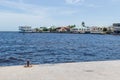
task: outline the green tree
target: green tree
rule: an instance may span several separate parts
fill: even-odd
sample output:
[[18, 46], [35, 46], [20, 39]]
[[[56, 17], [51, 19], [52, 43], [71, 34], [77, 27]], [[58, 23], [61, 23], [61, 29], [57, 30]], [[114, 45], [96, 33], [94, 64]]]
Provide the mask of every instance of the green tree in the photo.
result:
[[48, 31], [48, 28], [47, 27], [43, 27], [43, 31]]
[[104, 27], [103, 30], [103, 32], [107, 32], [107, 28]]
[[50, 32], [55, 32], [56, 30], [56, 26], [51, 26], [49, 29]]

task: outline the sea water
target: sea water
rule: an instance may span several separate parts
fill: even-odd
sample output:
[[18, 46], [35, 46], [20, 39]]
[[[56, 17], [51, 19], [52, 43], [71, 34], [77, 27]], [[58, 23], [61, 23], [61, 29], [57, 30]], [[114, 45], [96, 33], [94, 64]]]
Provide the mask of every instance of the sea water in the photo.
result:
[[77, 62], [96, 61], [115, 60], [119, 60], [120, 58], [120, 36], [114, 35], [106, 35], [88, 34], [73, 34], [55, 33], [28, 33], [10, 32], [0, 32], [0, 66], [5, 66], [20, 65], [24, 65], [27, 60], [28, 60], [33, 64], [49, 64], [62, 63]]

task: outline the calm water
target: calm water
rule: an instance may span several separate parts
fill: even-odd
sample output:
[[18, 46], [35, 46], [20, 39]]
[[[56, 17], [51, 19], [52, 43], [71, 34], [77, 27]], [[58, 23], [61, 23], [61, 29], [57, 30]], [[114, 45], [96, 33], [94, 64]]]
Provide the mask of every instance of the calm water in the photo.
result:
[[33, 64], [37, 64], [56, 63], [75, 62], [92, 61], [111, 60], [116, 60], [120, 59], [120, 36], [110, 35], [102, 35], [84, 34], [65, 34], [39, 33], [25, 33], [27, 34], [19, 33], [10, 33], [0, 32], [0, 66], [19, 65], [21, 65], [25, 64], [26, 60], [30, 60], [32, 63]]

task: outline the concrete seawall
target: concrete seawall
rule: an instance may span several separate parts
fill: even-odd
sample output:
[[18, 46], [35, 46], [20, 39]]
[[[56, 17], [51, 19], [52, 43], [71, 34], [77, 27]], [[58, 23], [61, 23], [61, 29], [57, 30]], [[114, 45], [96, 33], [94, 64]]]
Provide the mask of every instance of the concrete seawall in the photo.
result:
[[32, 65], [34, 66], [30, 68], [26, 68], [23, 66], [16, 66], [4, 67], [0, 67], [0, 80], [120, 80], [120, 61], [102, 61], [98, 62], [88, 62], [72, 63], [55, 64], [53, 65]]

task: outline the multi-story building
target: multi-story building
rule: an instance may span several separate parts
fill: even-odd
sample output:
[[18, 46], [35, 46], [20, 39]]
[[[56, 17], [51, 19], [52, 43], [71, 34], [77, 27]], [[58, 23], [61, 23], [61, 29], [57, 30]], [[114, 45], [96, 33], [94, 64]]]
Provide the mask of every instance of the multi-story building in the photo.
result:
[[19, 26], [19, 32], [32, 32], [32, 30], [30, 26]]
[[113, 32], [117, 34], [120, 34], [120, 23], [113, 23]]
[[99, 34], [103, 33], [103, 27], [100, 27], [94, 26], [90, 28], [90, 33], [94, 33], [92, 34], [96, 33], [94, 34]]
[[75, 33], [79, 33], [79, 29], [77, 28], [72, 28], [71, 27], [70, 32]]
[[79, 27], [79, 32], [82, 33], [90, 33], [90, 27], [86, 27], [88, 26], [84, 27]]
[[80, 27], [71, 29], [71, 32], [76, 33], [90, 33], [90, 28], [89, 27], [85, 27], [79, 26]]
[[70, 32], [70, 28], [68, 27], [59, 27], [55, 29], [57, 30], [55, 31], [60, 32]]

